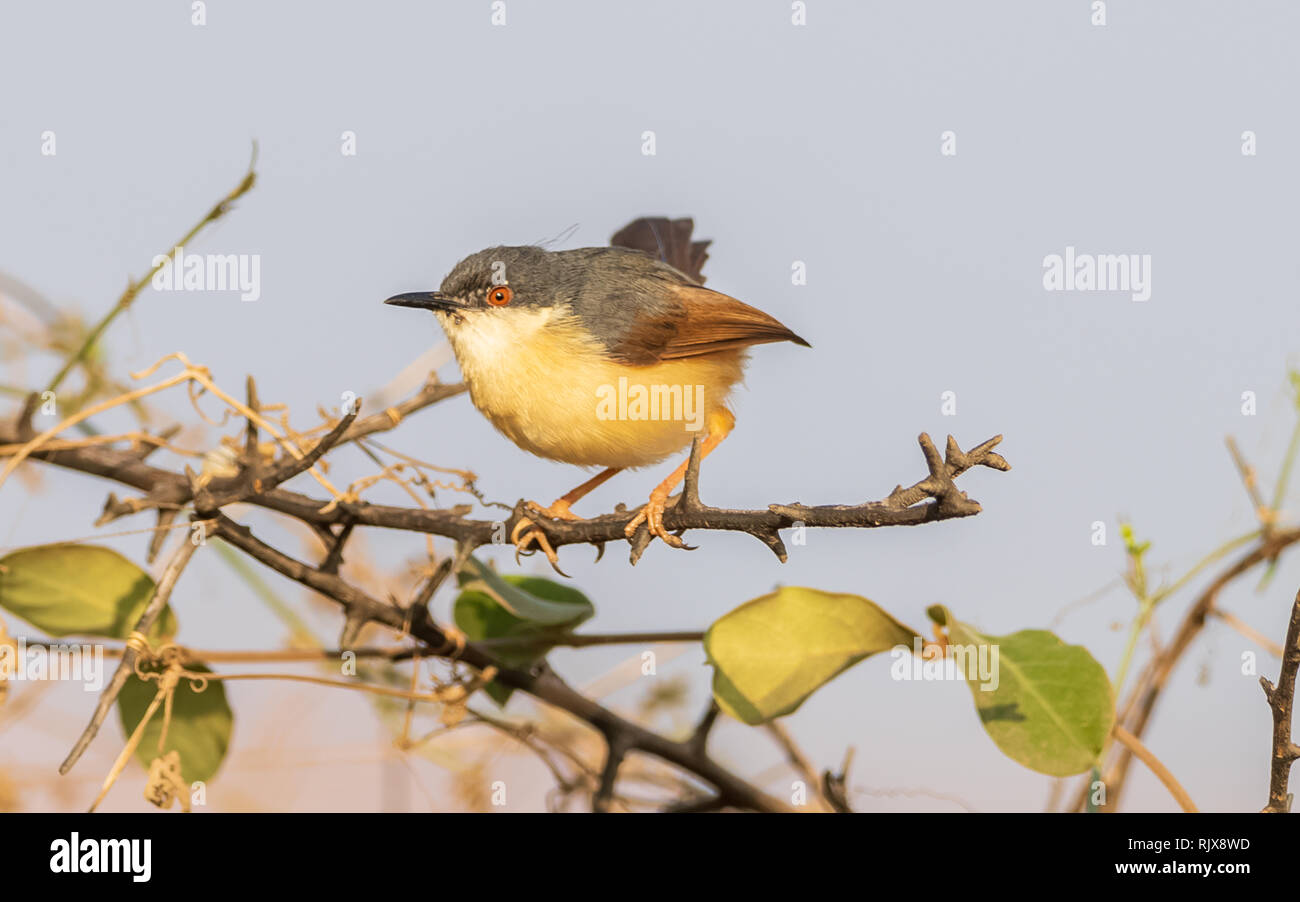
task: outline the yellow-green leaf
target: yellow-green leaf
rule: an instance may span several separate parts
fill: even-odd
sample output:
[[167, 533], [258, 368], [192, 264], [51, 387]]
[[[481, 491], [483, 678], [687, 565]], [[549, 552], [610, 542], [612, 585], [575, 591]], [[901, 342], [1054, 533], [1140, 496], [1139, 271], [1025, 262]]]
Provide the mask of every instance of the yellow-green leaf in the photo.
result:
[[[155, 585], [149, 575], [129, 560], [111, 549], [93, 545], [54, 544], [20, 549], [0, 558], [0, 606], [52, 637], [84, 635], [124, 639], [129, 635], [153, 594]], [[164, 610], [149, 633], [151, 639], [174, 636], [177, 629], [176, 619], [169, 608]]]
[[965, 676], [983, 727], [1004, 754], [1030, 769], [1053, 776], [1068, 776], [1086, 771], [1096, 763], [1114, 723], [1114, 700], [1111, 684], [1103, 668], [1083, 646], [1068, 645], [1052, 633], [1044, 630], [1023, 630], [1007, 636], [988, 636], [953, 618], [946, 608], [936, 605], [927, 612], [936, 623], [946, 625], [950, 646], [960, 646], [967, 660], [974, 662], [982, 647], [988, 673], [980, 674], [977, 666], [967, 666]]
[[799, 587], [784, 587], [773, 593], [755, 599], [726, 614], [710, 627], [703, 642], [709, 662], [714, 668], [713, 692], [722, 710], [752, 726], [795, 711], [816, 689], [865, 657], [903, 644], [910, 649], [916, 633], [864, 597]]
[[[202, 692], [194, 692], [188, 679], [182, 678], [176, 686], [165, 745], [160, 753], [159, 742], [163, 724], [165, 707], [161, 704], [146, 727], [135, 753], [137, 759], [147, 770], [153, 760], [173, 750], [179, 753], [182, 778], [187, 785], [211, 779], [219, 769], [228, 748], [233, 726], [233, 714], [227, 702], [222, 681], [209, 680]], [[133, 733], [158, 691], [158, 681], [143, 681], [132, 675], [124, 686], [118, 700], [118, 710], [123, 730], [127, 736]], [[198, 663], [187, 663], [186, 670], [210, 674], [210, 669]]]

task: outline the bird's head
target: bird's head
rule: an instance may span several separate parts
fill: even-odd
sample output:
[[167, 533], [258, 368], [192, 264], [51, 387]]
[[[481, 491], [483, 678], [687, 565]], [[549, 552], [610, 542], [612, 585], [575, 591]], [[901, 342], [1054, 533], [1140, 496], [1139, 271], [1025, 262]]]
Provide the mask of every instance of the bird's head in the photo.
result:
[[640, 251], [619, 247], [585, 248], [551, 252], [536, 246], [502, 246], [485, 249], [460, 260], [435, 291], [405, 293], [387, 299], [387, 304], [431, 310], [439, 320], [464, 368], [468, 358], [484, 359], [547, 335], [555, 337], [564, 332], [583, 342], [594, 343], [614, 352], [639, 319], [649, 318], [655, 335], [672, 330], [671, 321], [658, 322], [675, 308], [666, 290], [689, 282], [680, 272]]
[[443, 280], [438, 290], [404, 293], [387, 299], [386, 304], [432, 310], [449, 332], [470, 321], [491, 317], [511, 318], [514, 311], [536, 312], [561, 303], [565, 297], [564, 273], [557, 270], [551, 253], [534, 246], [504, 247], [487, 248], [461, 260]]

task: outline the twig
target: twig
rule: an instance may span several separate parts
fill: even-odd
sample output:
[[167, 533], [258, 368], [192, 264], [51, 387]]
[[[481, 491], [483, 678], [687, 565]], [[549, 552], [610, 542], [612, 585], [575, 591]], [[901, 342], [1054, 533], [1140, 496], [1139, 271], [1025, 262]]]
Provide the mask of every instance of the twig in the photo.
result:
[[1300, 747], [1292, 739], [1292, 717], [1297, 673], [1300, 669], [1300, 592], [1298, 592], [1292, 609], [1285, 641], [1279, 678], [1276, 687], [1261, 675], [1260, 682], [1272, 711], [1273, 733], [1270, 778], [1269, 800], [1262, 812], [1268, 813], [1285, 813], [1290, 811], [1291, 797], [1288, 786], [1292, 764], [1300, 755]]
[[1275, 657], [1282, 658], [1283, 654], [1282, 646], [1262, 634], [1233, 614], [1216, 607], [1210, 611], [1210, 615], [1219, 619], [1245, 637], [1256, 643]]
[[355, 527], [355, 523], [347, 520], [335, 537], [324, 560], [319, 567], [323, 572], [337, 573], [343, 561], [343, 550]]
[[[342, 443], [352, 442], [370, 435], [392, 429], [406, 417], [415, 412], [443, 400], [466, 392], [466, 387], [463, 383], [443, 384], [432, 378], [414, 395], [378, 413], [359, 419], [353, 423], [343, 437]], [[354, 408], [359, 408], [360, 404], [354, 401]]]
[[1198, 810], [1186, 792], [1171, 773], [1139, 739], [1117, 723], [1113, 729], [1114, 736], [1122, 745], [1146, 764], [1168, 790], [1185, 812], [1194, 813]]
[[818, 777], [816, 770], [798, 746], [784, 725], [778, 721], [772, 721], [766, 724], [766, 729], [784, 753], [788, 762], [801, 776], [806, 787], [813, 793], [816, 800], [826, 810], [834, 809], [829, 799], [825, 796], [823, 782]]
[[584, 634], [558, 633], [554, 636], [543, 633], [480, 640], [477, 644], [484, 649], [513, 648], [523, 645], [544, 645], [552, 647], [565, 647], [576, 648], [611, 645], [701, 642], [704, 636], [703, 631], [648, 631], [644, 632], [606, 634]]
[[[288, 663], [338, 660], [348, 653], [357, 658], [376, 658], [394, 662], [399, 662], [418, 655], [416, 648], [400, 647], [391, 648], [369, 647], [350, 649], [291, 649], [257, 650], [231, 650], [197, 649], [184, 646], [176, 646], [180, 663]], [[128, 646], [116, 647], [104, 647], [103, 654], [109, 658], [119, 658], [126, 653]], [[26, 647], [32, 649], [51, 649], [44, 641], [23, 639]]]
[[672, 804], [663, 809], [665, 813], [706, 813], [720, 811], [727, 807], [725, 799], [716, 795], [707, 795]]
[[[107, 505], [101, 522], [150, 509], [178, 509], [192, 500], [191, 486], [185, 475], [144, 463], [144, 455], [135, 451], [91, 446], [68, 449], [51, 448], [42, 443], [28, 451], [30, 457], [61, 467], [114, 480], [147, 493], [144, 499], [128, 499]], [[300, 498], [308, 508], [315, 506], [314, 514], [303, 521], [307, 526], [317, 529], [348, 520], [335, 508], [331, 516], [319, 513], [326, 504], [295, 493], [266, 489], [262, 494], [282, 505], [289, 499], [295, 506]], [[0, 422], [0, 445], [27, 446], [36, 437], [22, 414], [10, 423]], [[230, 503], [227, 497], [248, 495], [247, 474], [232, 477], [212, 480], [206, 487], [222, 503]], [[450, 390], [459, 386], [443, 386], [444, 392], [430, 392], [426, 390], [399, 405], [422, 407], [453, 394]], [[334, 447], [347, 443], [359, 422], [354, 420]], [[167, 386], [183, 381], [182, 375], [164, 381]], [[373, 421], [368, 428], [371, 433], [379, 430]], [[161, 436], [165, 438], [175, 430], [164, 430]], [[491, 539], [490, 529], [485, 531], [485, 542]], [[391, 422], [385, 414], [377, 414], [386, 422]], [[259, 503], [257, 496], [249, 499], [251, 503]], [[159, 390], [159, 386], [152, 386], [147, 391]]]
[[627, 753], [627, 747], [620, 734], [614, 733], [607, 736], [605, 761], [597, 790], [593, 797], [592, 805], [593, 811], [598, 813], [606, 811], [613, 796], [619, 770]]
[[1277, 523], [1277, 511], [1266, 504], [1259, 490], [1257, 474], [1254, 468], [1246, 461], [1233, 437], [1227, 436], [1225, 442], [1242, 481], [1244, 487], [1253, 506], [1254, 512], [1264, 532], [1266, 538]]
[[706, 750], [708, 739], [721, 711], [715, 699], [710, 695], [708, 707], [693, 731], [688, 741], [691, 747], [699, 754], [704, 754]]
[[224, 216], [233, 207], [233, 203], [253, 188], [256, 181], [257, 146], [254, 142], [252, 156], [245, 176], [235, 188], [209, 210], [207, 214], [178, 241], [173, 245], [163, 261], [152, 267], [148, 274], [141, 279], [129, 284], [114, 306], [109, 311], [91, 330], [76, 353], [71, 356], [46, 387], [46, 391], [55, 391], [75, 366], [84, 360], [106, 329], [118, 315], [128, 309], [143, 289], [170, 259], [178, 247], [182, 247], [192, 240], [208, 225]]
[[[128, 644], [109, 684], [101, 694], [91, 720], [59, 768], [60, 774], [66, 774], [77, 762], [96, 735], [114, 702], [134, 670], [134, 665], [140, 654], [133, 646]], [[146, 635], [166, 606], [177, 581], [197, 548], [188, 537], [184, 537], [173, 554], [148, 604], [133, 628], [133, 632]]]
[[[1291, 472], [1296, 461], [1300, 454], [1300, 415], [1298, 417], [1289, 439], [1287, 448], [1283, 456], [1281, 468], [1274, 486], [1274, 493], [1270, 508], [1274, 511], [1280, 511], [1285, 498]], [[1296, 381], [1296, 374], [1293, 370], [1292, 375], [1293, 382], [1297, 387], [1297, 394], [1295, 401], [1298, 413], [1300, 413], [1300, 381]]]
[[854, 747], [849, 747], [846, 751], [844, 760], [838, 773], [833, 774], [830, 770], [824, 772], [822, 782], [822, 794], [835, 813], [852, 814], [853, 810], [848, 799], [848, 786], [849, 772], [855, 752]]

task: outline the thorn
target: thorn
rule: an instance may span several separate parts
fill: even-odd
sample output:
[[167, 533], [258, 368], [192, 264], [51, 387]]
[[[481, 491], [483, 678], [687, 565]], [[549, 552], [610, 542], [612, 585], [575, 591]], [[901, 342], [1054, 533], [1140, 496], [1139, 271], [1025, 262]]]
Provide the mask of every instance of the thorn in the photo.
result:
[[683, 484], [683, 489], [674, 508], [684, 512], [691, 512], [700, 510], [703, 506], [699, 500], [698, 489], [699, 470], [701, 461], [701, 450], [702, 439], [701, 434], [697, 433], [693, 440]]
[[[161, 444], [136, 441], [130, 452], [137, 460], [143, 461], [161, 448]], [[155, 435], [161, 442], [167, 442], [181, 431], [180, 424], [172, 424]]]
[[149, 565], [154, 563], [165, 543], [167, 536], [179, 512], [171, 509], [159, 509], [157, 516], [157, 528], [151, 537], [146, 556], [146, 561]]
[[788, 555], [787, 550], [778, 531], [773, 529], [771, 530], [756, 530], [751, 533], [768, 547], [769, 547], [782, 563], [788, 562]]
[[361, 630], [367, 622], [367, 616], [356, 614], [349, 611], [344, 624], [339, 641], [340, 649], [349, 650], [354, 647]]
[[356, 522], [353, 518], [348, 517], [336, 536], [332, 537], [332, 543], [327, 545], [328, 550], [327, 555], [319, 568], [322, 572], [330, 574], [337, 575], [340, 567], [343, 562], [343, 549], [355, 526]]
[[31, 422], [41, 398], [41, 393], [33, 392], [26, 397], [22, 408], [15, 422], [17, 427], [18, 437], [21, 441], [27, 441], [37, 435]]
[[[259, 458], [258, 449], [258, 429], [255, 421], [249, 417], [246, 421], [245, 450], [246, 466], [254, 467]], [[249, 373], [246, 377], [246, 405], [253, 413], [260, 414], [260, 403], [254, 377]]]
[[945, 455], [945, 459], [948, 464], [955, 466], [963, 466], [966, 462], [966, 456], [961, 450], [953, 436], [949, 434], [946, 441]]
[[644, 552], [651, 542], [653, 538], [644, 523], [637, 530], [629, 541], [630, 551], [630, 563], [634, 566], [640, 559]]
[[980, 462], [984, 466], [1005, 472], [1012, 469], [1011, 465], [1000, 455], [994, 452], [988, 452]]
[[100, 515], [93, 523], [94, 528], [99, 528], [120, 516], [119, 512], [122, 506], [122, 502], [118, 498], [115, 493], [110, 492], [107, 497]]
[[923, 432], [918, 439], [927, 462], [931, 475], [942, 480], [948, 476], [947, 468], [936, 447], [928, 434]]

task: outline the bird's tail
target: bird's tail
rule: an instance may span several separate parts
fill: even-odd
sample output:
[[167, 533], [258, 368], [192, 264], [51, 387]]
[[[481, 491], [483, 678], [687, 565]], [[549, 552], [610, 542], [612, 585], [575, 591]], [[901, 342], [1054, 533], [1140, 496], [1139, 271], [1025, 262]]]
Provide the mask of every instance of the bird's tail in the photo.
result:
[[692, 241], [693, 222], [692, 218], [669, 219], [665, 217], [643, 217], [633, 221], [613, 235], [610, 241], [610, 245], [643, 251], [672, 266], [701, 284], [705, 281], [702, 271], [703, 266], [708, 257], [706, 250], [711, 241]]

